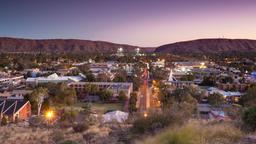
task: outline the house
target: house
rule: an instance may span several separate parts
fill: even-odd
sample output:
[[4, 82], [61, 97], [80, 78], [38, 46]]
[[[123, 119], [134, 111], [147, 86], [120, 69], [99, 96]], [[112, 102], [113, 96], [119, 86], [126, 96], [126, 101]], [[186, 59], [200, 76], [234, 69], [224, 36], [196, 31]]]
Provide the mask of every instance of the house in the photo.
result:
[[17, 100], [0, 100], [0, 115], [1, 121], [3, 117], [6, 117], [10, 122], [21, 121], [28, 120], [30, 118], [31, 114], [31, 106], [29, 101]]

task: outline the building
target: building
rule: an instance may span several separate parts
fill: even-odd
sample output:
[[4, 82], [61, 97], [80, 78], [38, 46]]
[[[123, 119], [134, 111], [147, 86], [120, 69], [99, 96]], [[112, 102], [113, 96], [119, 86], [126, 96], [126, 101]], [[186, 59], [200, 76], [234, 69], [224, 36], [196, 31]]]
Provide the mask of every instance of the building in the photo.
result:
[[176, 79], [177, 78], [173, 76], [173, 72], [171, 69], [170, 74], [168, 80], [167, 82], [166, 80], [166, 84], [169, 85], [174, 86], [179, 89], [183, 89], [184, 87], [195, 86], [194, 82], [192, 81], [180, 81]]
[[121, 47], [117, 49], [116, 57], [117, 56], [121, 57], [124, 56], [124, 49]]
[[227, 83], [217, 83], [217, 87], [222, 90], [226, 91], [231, 90], [238, 91], [242, 91], [243, 92], [247, 90], [250, 85], [251, 84], [241, 83], [231, 83], [233, 84]]
[[73, 83], [69, 83], [68, 86], [70, 86], [70, 87], [75, 89], [78, 93], [78, 94], [83, 95], [86, 91], [86, 85], [95, 85], [99, 87], [99, 89], [107, 89], [113, 92], [113, 96], [118, 96], [120, 91], [124, 91], [125, 92], [127, 97], [129, 98], [131, 93], [133, 90], [133, 83], [129, 83], [113, 82], [71, 82]]
[[143, 55], [139, 52], [141, 51], [140, 48], [136, 48], [135, 51], [135, 56], [140, 56]]
[[113, 62], [109, 62], [107, 63], [91, 63], [90, 66], [90, 71], [92, 71], [92, 73], [102, 71], [109, 71], [114, 67], [115, 63]]
[[211, 94], [218, 93], [222, 95], [223, 95], [223, 96], [227, 102], [232, 103], [237, 103], [241, 97], [242, 95], [243, 97], [244, 93], [236, 92], [227, 91], [221, 90], [217, 88], [213, 87], [211, 87], [207, 89], [208, 94]]
[[27, 86], [29, 87], [33, 87], [38, 85], [38, 84], [55, 83], [60, 83], [67, 82], [65, 83], [73, 82], [77, 82], [82, 81], [85, 77], [85, 76], [81, 74], [78, 76], [59, 76], [55, 73], [51, 75], [50, 75], [47, 77], [43, 77], [31, 78], [27, 78], [26, 83]]
[[33, 92], [31, 91], [33, 90], [15, 90], [11, 91], [5, 91], [0, 93], [0, 100], [4, 100], [8, 99], [6, 100], [10, 99], [23, 100], [25, 95], [27, 95]]
[[189, 61], [185, 62], [174, 62], [173, 64], [177, 67], [182, 67], [188, 69], [199, 68], [203, 68], [201, 69], [206, 68], [206, 64], [208, 64], [208, 62], [201, 61], [203, 62], [195, 61]]
[[159, 58], [157, 61], [151, 63], [152, 67], [163, 68], [165, 67], [165, 59], [160, 60]]
[[31, 115], [31, 106], [29, 102], [30, 101], [13, 100], [0, 100], [0, 115], [1, 121], [3, 117], [6, 117], [8, 121], [12, 122], [19, 121], [24, 121], [29, 119]]
[[192, 81], [174, 81], [170, 82], [167, 82], [167, 84], [172, 85], [179, 89], [182, 89], [186, 87], [195, 86], [194, 82]]
[[21, 83], [24, 79], [24, 76], [15, 76], [13, 77], [8, 77], [0, 78], [0, 85], [6, 85], [4, 84], [11, 85], [17, 85]]

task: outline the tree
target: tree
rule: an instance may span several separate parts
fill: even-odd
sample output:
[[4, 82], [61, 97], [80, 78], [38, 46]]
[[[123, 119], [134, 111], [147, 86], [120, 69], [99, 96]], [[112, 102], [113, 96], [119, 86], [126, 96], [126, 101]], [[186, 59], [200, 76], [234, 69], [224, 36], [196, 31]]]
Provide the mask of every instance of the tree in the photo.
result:
[[240, 102], [243, 106], [250, 107], [256, 106], [256, 86], [254, 86], [250, 87], [247, 91], [246, 94], [241, 97]]
[[219, 107], [223, 105], [225, 101], [224, 97], [222, 97], [224, 96], [218, 93], [212, 93], [214, 94], [210, 94], [208, 97], [208, 100], [211, 105], [217, 107]]
[[162, 108], [164, 108], [169, 107], [172, 101], [174, 101], [173, 97], [172, 97], [169, 85], [163, 84], [165, 83], [160, 82], [158, 85], [159, 89], [159, 100], [160, 98]]
[[137, 100], [137, 93], [133, 92], [130, 94], [129, 105], [129, 112], [133, 112], [137, 111], [137, 106], [136, 108]]
[[112, 80], [115, 82], [126, 82], [127, 80], [127, 72], [126, 71], [121, 69], [122, 70], [118, 70], [116, 74], [114, 79]]
[[1, 125], [7, 125], [8, 124], [8, 120], [6, 116], [3, 116], [2, 120], [1, 121]]
[[126, 93], [124, 91], [120, 91], [118, 97], [119, 101], [124, 102], [127, 98]]
[[197, 102], [201, 102], [201, 100], [206, 96], [206, 92], [205, 94], [204, 92], [199, 90], [192, 86], [188, 86], [190, 87], [186, 87], [185, 86], [184, 91], [186, 91], [191, 94], [191, 96], [197, 100]]
[[111, 81], [109, 77], [106, 73], [99, 73], [97, 77], [97, 81], [102, 82], [107, 82]]
[[91, 109], [92, 105], [91, 103], [84, 103], [86, 104], [82, 107], [83, 109], [82, 113], [87, 116], [91, 113]]
[[48, 89], [41, 87], [39, 87], [35, 89], [31, 94], [29, 98], [31, 102], [36, 104], [37, 106], [37, 114], [39, 117], [41, 110], [41, 108], [45, 98], [48, 96]]
[[95, 77], [91, 71], [88, 71], [86, 74], [85, 72], [86, 80], [90, 82], [94, 82], [96, 80]]
[[206, 76], [205, 78], [204, 76], [202, 83], [199, 85], [206, 86], [212, 86], [216, 85], [216, 77], [214, 76]]
[[255, 131], [256, 129], [256, 107], [252, 107], [250, 108], [244, 112], [242, 119], [244, 124], [248, 130], [253, 131]]
[[99, 94], [101, 101], [106, 102], [104, 101], [109, 101], [113, 95], [112, 91], [111, 91], [107, 89], [104, 89], [100, 91]]
[[187, 74], [189, 75], [185, 75], [180, 78], [181, 81], [193, 81], [195, 78], [196, 77], [192, 74]]
[[140, 78], [138, 74], [136, 74], [132, 76], [131, 81], [133, 84], [133, 89], [134, 91], [138, 91], [140, 86], [142, 85], [142, 81], [141, 76]]
[[63, 83], [58, 85], [57, 85], [56, 89], [58, 89], [53, 92], [53, 94], [52, 98], [55, 103], [58, 104], [62, 104], [71, 105], [75, 103], [77, 99], [76, 91], [72, 88], [67, 87], [67, 85]]
[[232, 77], [228, 76], [229, 77], [222, 77], [220, 80], [221, 83], [226, 83], [224, 84], [229, 83], [233, 83], [234, 79]]
[[162, 80], [166, 80], [168, 77], [168, 72], [165, 70], [161, 68], [154, 68], [156, 69], [152, 69], [151, 71], [153, 79], [158, 81]]
[[171, 91], [169, 87], [165, 85], [160, 84], [160, 99], [162, 108], [164, 111], [169, 110], [180, 115], [179, 117], [183, 119], [187, 119], [191, 117], [196, 111], [197, 105], [197, 99], [196, 99], [192, 96], [194, 91], [194, 90], [189, 88], [181, 89], [176, 89]]
[[97, 85], [91, 84], [87, 84], [85, 87], [85, 89], [86, 93], [90, 95], [94, 95], [98, 93], [99, 91], [99, 87]]

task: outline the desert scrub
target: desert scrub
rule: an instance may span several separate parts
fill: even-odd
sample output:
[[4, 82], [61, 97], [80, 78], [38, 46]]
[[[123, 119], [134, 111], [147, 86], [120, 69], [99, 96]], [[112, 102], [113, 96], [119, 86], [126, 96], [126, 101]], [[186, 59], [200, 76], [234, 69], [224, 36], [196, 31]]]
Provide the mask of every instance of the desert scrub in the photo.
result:
[[176, 126], [168, 128], [168, 129], [161, 133], [151, 138], [147, 138], [143, 141], [140, 141], [136, 143], [139, 144], [157, 144], [155, 143], [164, 144], [232, 144], [237, 142], [243, 137], [243, 133], [238, 129], [233, 126], [233, 125], [225, 123], [209, 124], [202, 124], [199, 122], [188, 122], [190, 123], [184, 125], [181, 127]]

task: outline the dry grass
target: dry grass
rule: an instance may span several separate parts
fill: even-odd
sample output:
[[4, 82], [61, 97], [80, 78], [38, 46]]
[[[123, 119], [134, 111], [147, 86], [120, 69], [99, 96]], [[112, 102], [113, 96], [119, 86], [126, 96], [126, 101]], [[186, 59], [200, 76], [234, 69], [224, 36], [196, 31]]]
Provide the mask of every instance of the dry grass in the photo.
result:
[[147, 138], [143, 141], [136, 142], [139, 144], [192, 144], [233, 144], [239, 142], [244, 135], [240, 130], [236, 128], [232, 125], [228, 123], [203, 124], [203, 123], [197, 121], [193, 121], [181, 127], [173, 127], [169, 128], [165, 131], [153, 137], [149, 138]]
[[87, 131], [80, 133], [75, 133], [72, 128], [67, 128], [63, 129], [57, 128], [49, 128], [51, 129], [43, 128], [19, 127], [14, 125], [10, 125], [8, 126], [1, 126], [0, 129], [1, 134], [0, 137], [0, 144], [61, 144], [66, 141], [72, 141], [77, 143], [78, 144], [83, 143], [81, 144], [86, 143], [86, 141], [83, 136], [89, 133], [93, 133], [92, 138], [94, 141], [94, 143], [101, 143], [103, 138], [108, 139], [109, 134], [112, 130], [107, 126], [92, 125]]
[[35, 128], [26, 128], [14, 126], [3, 126], [5, 127], [0, 127], [1, 134], [0, 137], [0, 143], [3, 144], [16, 144], [20, 143], [25, 144], [39, 144], [37, 143], [44, 144], [49, 144], [67, 140], [70, 140], [78, 142], [82, 140], [82, 136], [83, 135], [74, 133], [68, 130], [65, 130], [57, 131], [53, 129], [47, 130], [49, 129]]

